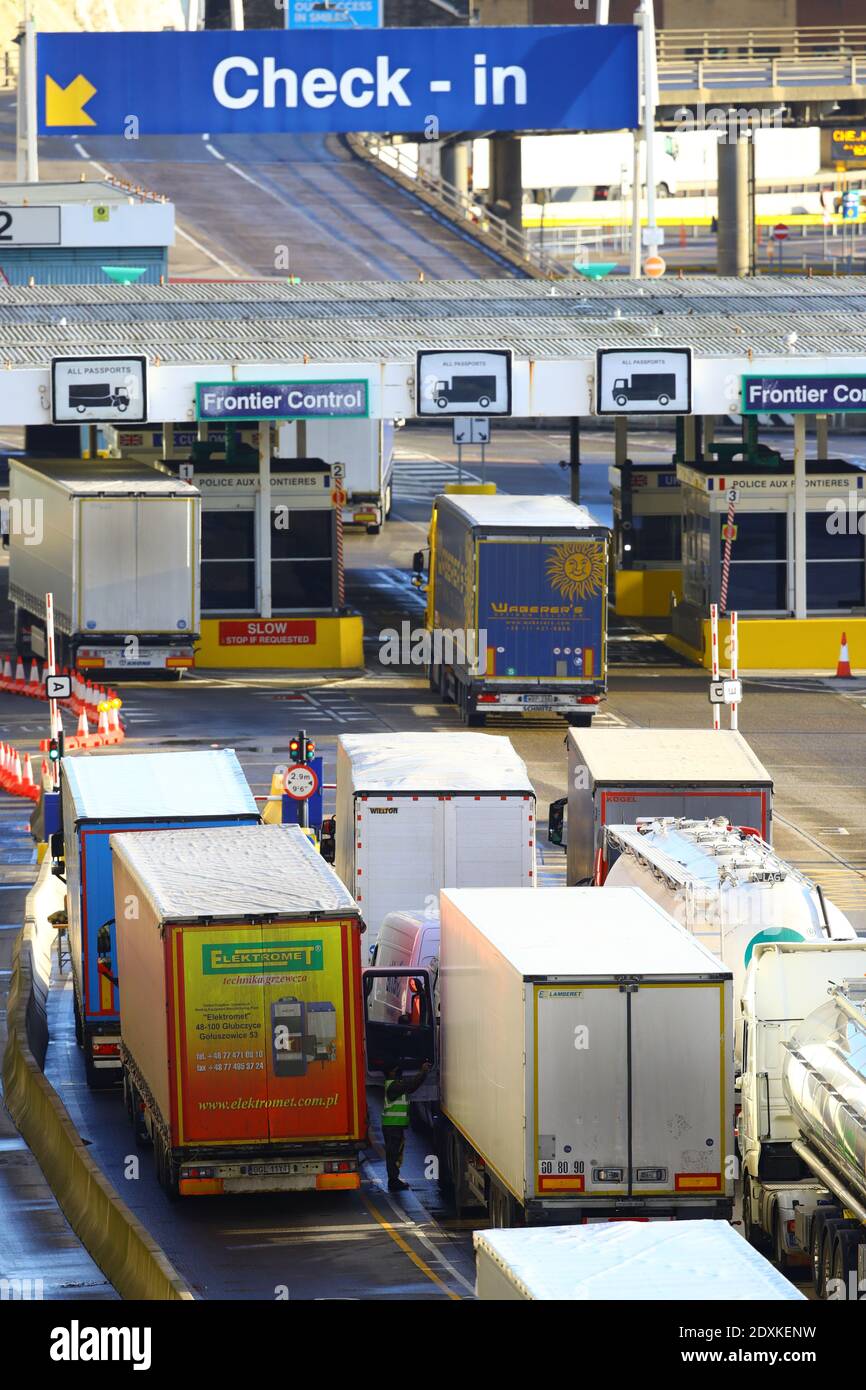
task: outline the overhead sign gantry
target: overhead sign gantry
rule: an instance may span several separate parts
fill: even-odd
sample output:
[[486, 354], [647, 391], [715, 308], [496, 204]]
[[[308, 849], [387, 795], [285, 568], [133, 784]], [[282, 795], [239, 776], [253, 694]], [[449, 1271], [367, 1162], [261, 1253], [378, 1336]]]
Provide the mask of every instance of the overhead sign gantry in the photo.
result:
[[124, 135], [132, 118], [147, 135], [291, 132], [389, 132], [448, 131], [599, 130], [634, 128], [638, 120], [638, 37], [634, 26], [569, 25], [377, 30], [321, 33], [302, 30], [38, 34], [38, 128], [41, 135], [88, 131], [101, 135]]

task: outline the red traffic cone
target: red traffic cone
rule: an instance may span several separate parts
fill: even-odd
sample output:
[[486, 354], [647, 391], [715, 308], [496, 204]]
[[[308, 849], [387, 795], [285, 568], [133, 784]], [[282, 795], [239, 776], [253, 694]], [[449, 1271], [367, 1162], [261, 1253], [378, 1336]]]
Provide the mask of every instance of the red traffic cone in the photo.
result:
[[13, 687], [13, 677], [10, 658], [6, 657], [3, 664], [2, 678], [0, 678], [0, 689], [5, 690], [11, 690]]
[[14, 758], [11, 768], [10, 785], [10, 789], [15, 795], [20, 792], [22, 785], [22, 772], [21, 759], [19, 753], [15, 749]]
[[109, 727], [114, 743], [121, 743], [126, 735], [120, 721], [119, 712], [120, 700], [116, 697], [109, 701]]
[[16, 659], [16, 665], [12, 688], [15, 693], [24, 693], [26, 689], [26, 680], [23, 659], [19, 653]]
[[836, 678], [850, 678], [852, 677], [847, 640], [847, 634], [843, 632], [841, 638], [840, 654], [837, 663]]
[[27, 683], [26, 692], [30, 697], [38, 698], [41, 694], [41, 682], [38, 663], [34, 657], [31, 661], [29, 681]]
[[0, 787], [7, 789], [9, 782], [9, 746], [5, 743], [0, 744]]
[[107, 743], [111, 741], [107, 704], [103, 701], [98, 706], [99, 713], [98, 715], [97, 734], [101, 742]]
[[90, 741], [91, 736], [90, 734], [86, 710], [82, 707], [79, 715], [77, 731], [75, 737], [75, 747], [78, 749], [86, 748]]

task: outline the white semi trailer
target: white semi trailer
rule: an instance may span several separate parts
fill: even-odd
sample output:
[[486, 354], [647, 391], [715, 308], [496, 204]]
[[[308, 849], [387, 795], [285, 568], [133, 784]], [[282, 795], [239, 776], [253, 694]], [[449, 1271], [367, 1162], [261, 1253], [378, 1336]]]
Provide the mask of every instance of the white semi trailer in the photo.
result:
[[[638, 889], [549, 888], [538, 892], [495, 888], [446, 890], [440, 894], [439, 1153], [456, 1209], [484, 1205], [494, 1227], [615, 1219], [728, 1217], [731, 1211], [730, 1118], [733, 1106], [731, 1050], [728, 1044], [732, 976], [717, 959]], [[394, 1047], [414, 1041], [411, 1027], [393, 1028]], [[379, 1025], [376, 1041], [382, 1056], [387, 1054], [386, 1025]], [[417, 994], [427, 986], [419, 971], [409, 969]]]
[[10, 516], [32, 517], [32, 527], [10, 527], [9, 594], [15, 610], [16, 649], [46, 656], [45, 594], [52, 592], [59, 664], [91, 669], [126, 671], [139, 669], [182, 670], [192, 666], [200, 622], [199, 560], [201, 497], [196, 488], [143, 463], [120, 460], [10, 460]]

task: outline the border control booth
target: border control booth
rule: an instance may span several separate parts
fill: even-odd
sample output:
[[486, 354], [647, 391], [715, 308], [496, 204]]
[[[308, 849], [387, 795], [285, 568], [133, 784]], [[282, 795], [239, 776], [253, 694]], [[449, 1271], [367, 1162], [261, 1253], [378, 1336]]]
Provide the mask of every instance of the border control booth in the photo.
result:
[[[677, 475], [681, 486], [683, 599], [673, 612], [673, 634], [691, 647], [701, 649], [709, 605], [720, 602], [730, 492], [735, 494], [726, 612], [737, 611], [741, 618], [784, 618], [795, 612], [794, 535], [794, 463], [781, 459], [774, 466], [737, 460], [727, 466], [714, 459], [677, 465]], [[866, 501], [866, 471], [856, 463], [842, 460], [806, 459], [806, 600], [808, 618], [862, 615], [866, 609], [866, 536], [858, 524]]]

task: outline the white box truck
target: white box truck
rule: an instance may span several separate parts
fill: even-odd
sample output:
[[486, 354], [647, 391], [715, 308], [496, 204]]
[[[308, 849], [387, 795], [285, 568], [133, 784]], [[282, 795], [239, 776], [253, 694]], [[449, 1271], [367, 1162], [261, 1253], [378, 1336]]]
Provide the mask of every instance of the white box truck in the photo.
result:
[[377, 533], [391, 512], [395, 423], [386, 419], [352, 420], [310, 420], [304, 422], [304, 433], [300, 441], [296, 423], [289, 422], [279, 425], [279, 457], [313, 456], [341, 469], [341, 483], [348, 497], [343, 512], [343, 523], [363, 526], [372, 534]]
[[[639, 889], [547, 889], [539, 892], [495, 888], [447, 890], [440, 894], [439, 1156], [459, 1213], [467, 1205], [484, 1205], [494, 1226], [614, 1219], [729, 1217], [734, 1186], [729, 1154], [733, 1100], [730, 1044], [731, 972]], [[413, 1033], [405, 1022], [393, 1030], [394, 1050], [389, 1054], [384, 1023], [373, 1029], [377, 1056], [400, 1060], [399, 1043]], [[430, 983], [418, 971], [410, 971], [420, 997]], [[429, 1001], [424, 999], [420, 1021], [433, 1016]], [[404, 1059], [413, 1066], [420, 1055], [417, 1048]]]
[[476, 1231], [473, 1236], [476, 1256], [476, 1293], [480, 1300], [631, 1301], [802, 1301], [805, 1297], [727, 1223], [710, 1219], [685, 1222], [629, 1222], [516, 1230]]
[[[639, 818], [667, 816], [699, 818], [724, 815], [733, 825], [753, 827], [767, 842], [772, 842], [772, 779], [739, 731], [703, 729], [601, 729], [571, 729], [568, 734], [567, 875], [570, 886], [603, 879], [603, 828], [609, 824], [635, 823]], [[551, 821], [555, 820], [555, 809], [563, 804], [556, 801], [551, 807]]]
[[341, 735], [337, 743], [335, 867], [360, 907], [368, 929], [367, 945], [374, 947], [385, 916], [394, 911], [435, 909], [441, 887], [535, 886], [536, 797], [525, 766], [507, 738], [467, 732]]
[[10, 536], [9, 593], [15, 611], [16, 650], [46, 656], [45, 595], [53, 592], [58, 664], [121, 671], [140, 669], [181, 670], [192, 667], [199, 628], [199, 566], [201, 497], [197, 489], [145, 464], [115, 460], [10, 460], [10, 495], [20, 509], [41, 520], [35, 537], [13, 528]]

